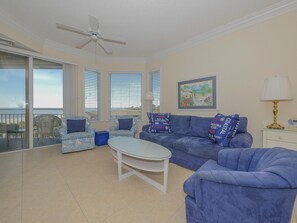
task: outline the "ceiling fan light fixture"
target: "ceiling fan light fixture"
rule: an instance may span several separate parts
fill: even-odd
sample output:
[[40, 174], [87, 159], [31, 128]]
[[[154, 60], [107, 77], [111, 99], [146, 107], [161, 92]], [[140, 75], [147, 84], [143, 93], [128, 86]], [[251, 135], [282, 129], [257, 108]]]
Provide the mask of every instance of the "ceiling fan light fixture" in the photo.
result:
[[97, 38], [96, 34], [92, 34], [91, 37], [93, 41], [97, 41], [98, 38]]
[[56, 23], [56, 27], [63, 30], [72, 32], [85, 36], [89, 37], [88, 38], [87, 40], [83, 40], [83, 42], [77, 45], [76, 48], [81, 48], [93, 41], [93, 42], [97, 43], [98, 47], [99, 45], [107, 55], [111, 55], [112, 53], [104, 48], [98, 40], [99, 39], [103, 41], [105, 41], [113, 43], [125, 45], [127, 43], [126, 42], [113, 39], [105, 38], [105, 37], [101, 35], [101, 33], [99, 29], [99, 25], [98, 18], [97, 20], [94, 16], [90, 16], [89, 19], [90, 26], [89, 27], [87, 32], [81, 30], [74, 27], [69, 26], [58, 23]]

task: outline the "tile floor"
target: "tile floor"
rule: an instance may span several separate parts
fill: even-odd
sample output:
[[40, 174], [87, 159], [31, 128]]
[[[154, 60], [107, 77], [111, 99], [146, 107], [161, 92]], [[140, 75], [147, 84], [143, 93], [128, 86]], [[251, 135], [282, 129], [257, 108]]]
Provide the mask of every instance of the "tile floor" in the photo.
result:
[[[0, 155], [0, 222], [7, 223], [103, 223], [158, 223], [185, 223], [184, 196], [182, 188], [183, 182], [191, 175], [191, 171], [170, 163], [168, 189], [166, 195], [134, 176], [119, 182], [117, 176], [117, 166], [113, 161], [110, 151], [107, 146], [97, 148], [93, 150], [62, 155], [57, 145], [57, 148], [45, 149], [40, 149]], [[292, 223], [296, 223], [296, 214], [293, 215]], [[162, 175], [151, 176], [161, 180]]]

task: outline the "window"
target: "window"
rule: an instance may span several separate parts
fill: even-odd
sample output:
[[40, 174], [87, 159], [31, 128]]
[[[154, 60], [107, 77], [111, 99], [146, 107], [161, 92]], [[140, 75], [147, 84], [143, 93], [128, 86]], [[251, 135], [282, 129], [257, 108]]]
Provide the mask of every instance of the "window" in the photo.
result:
[[141, 95], [142, 89], [141, 91], [142, 81], [142, 74], [138, 73], [111, 73], [110, 76], [110, 81], [111, 113], [111, 120], [117, 117], [130, 116], [141, 118], [142, 107], [141, 104], [142, 99]]
[[99, 92], [98, 88], [100, 85], [100, 75], [97, 71], [86, 70], [84, 74], [85, 90], [85, 113], [87, 117], [91, 120], [99, 120]]
[[153, 98], [154, 98], [152, 102], [152, 112], [159, 113], [160, 111], [160, 71], [158, 70], [150, 73], [151, 81], [151, 90], [153, 94]]

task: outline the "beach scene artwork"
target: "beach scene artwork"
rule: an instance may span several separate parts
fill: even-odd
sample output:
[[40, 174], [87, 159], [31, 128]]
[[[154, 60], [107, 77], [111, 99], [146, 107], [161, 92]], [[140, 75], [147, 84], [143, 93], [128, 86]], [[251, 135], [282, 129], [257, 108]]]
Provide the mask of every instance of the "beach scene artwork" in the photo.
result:
[[216, 109], [216, 76], [212, 76], [210, 77], [202, 78], [198, 79], [180, 82], [178, 84], [178, 108], [181, 109]]

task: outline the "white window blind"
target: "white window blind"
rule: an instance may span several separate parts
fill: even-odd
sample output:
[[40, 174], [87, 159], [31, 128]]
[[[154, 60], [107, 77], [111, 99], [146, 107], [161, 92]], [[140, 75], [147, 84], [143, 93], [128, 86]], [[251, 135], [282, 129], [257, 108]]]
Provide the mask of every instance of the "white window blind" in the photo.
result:
[[151, 92], [152, 90], [154, 100], [152, 102], [152, 111], [156, 113], [160, 112], [160, 71], [158, 70], [150, 73], [151, 77]]
[[100, 75], [98, 72], [94, 71], [86, 70], [84, 74], [85, 90], [85, 113], [90, 120], [98, 120], [99, 118], [99, 104], [98, 89], [100, 81]]
[[126, 116], [133, 116], [141, 118], [141, 97], [142, 75], [139, 73], [135, 74], [135, 73], [131, 74], [123, 73], [114, 73], [110, 74], [111, 106], [111, 118], [121, 117]]

